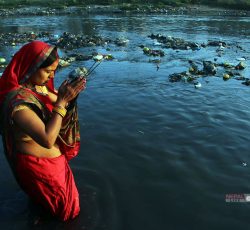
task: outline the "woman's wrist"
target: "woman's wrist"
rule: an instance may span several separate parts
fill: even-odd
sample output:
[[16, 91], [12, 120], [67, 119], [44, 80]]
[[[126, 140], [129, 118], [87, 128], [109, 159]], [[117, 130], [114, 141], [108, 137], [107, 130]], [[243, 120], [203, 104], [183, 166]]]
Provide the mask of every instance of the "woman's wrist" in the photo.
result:
[[68, 103], [62, 100], [58, 100], [55, 102], [55, 106], [59, 106], [65, 108], [66, 107]]
[[65, 107], [58, 105], [54, 106], [54, 108], [52, 110], [53, 113], [57, 113], [58, 114], [63, 118], [64, 118], [67, 112], [67, 108], [66, 110]]

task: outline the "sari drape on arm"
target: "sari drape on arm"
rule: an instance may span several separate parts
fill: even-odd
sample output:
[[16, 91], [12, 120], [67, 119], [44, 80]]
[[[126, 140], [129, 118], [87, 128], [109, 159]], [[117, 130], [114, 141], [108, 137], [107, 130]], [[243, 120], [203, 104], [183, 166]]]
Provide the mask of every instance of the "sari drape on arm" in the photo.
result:
[[[64, 221], [71, 219], [77, 216], [80, 210], [79, 201], [79, 196], [72, 172], [69, 166], [68, 161], [78, 154], [80, 146], [80, 136], [77, 109], [76, 105], [68, 111], [62, 122], [62, 127], [56, 142], [62, 154], [61, 156], [53, 158], [40, 158], [19, 152], [16, 148], [13, 133], [11, 130], [13, 123], [12, 116], [12, 112], [15, 107], [19, 105], [26, 105], [31, 109], [42, 119], [45, 124], [49, 120], [52, 113], [53, 104], [47, 96], [42, 96], [31, 90], [21, 86], [39, 67], [52, 51], [54, 47], [40, 41], [34, 41], [22, 47], [15, 55], [0, 79], [0, 95], [1, 117], [1, 131], [6, 157], [11, 167], [16, 179], [20, 186], [29, 196], [33, 200], [51, 212], [51, 214]], [[53, 82], [53, 78], [47, 84], [48, 90], [56, 94]]]

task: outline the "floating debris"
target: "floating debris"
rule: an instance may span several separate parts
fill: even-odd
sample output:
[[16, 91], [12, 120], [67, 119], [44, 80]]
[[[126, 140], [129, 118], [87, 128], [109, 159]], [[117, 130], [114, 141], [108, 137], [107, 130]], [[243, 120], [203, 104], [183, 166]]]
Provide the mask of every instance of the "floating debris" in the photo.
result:
[[111, 54], [103, 54], [104, 59], [107, 60], [113, 60], [114, 58], [115, 57]]
[[4, 58], [0, 58], [0, 63], [2, 64], [6, 62], [6, 59]]
[[197, 89], [202, 87], [202, 84], [199, 82], [195, 82], [194, 85], [195, 89], [196, 87]]
[[220, 42], [219, 48], [216, 49], [216, 52], [223, 52], [225, 48]]
[[212, 74], [210, 75], [215, 75], [217, 71], [217, 69], [214, 63], [210, 61], [203, 61], [203, 70], [205, 74], [210, 74], [208, 75]]
[[148, 55], [149, 56], [158, 56], [163, 57], [165, 54], [163, 50], [157, 50], [151, 49], [147, 47], [143, 47], [143, 50], [144, 54]]
[[246, 78], [248, 79], [246, 79], [244, 80], [246, 81], [241, 83], [247, 86], [250, 86], [250, 79]]
[[60, 36], [58, 34], [54, 34], [53, 37], [53, 38], [58, 39], [59, 39]]
[[243, 77], [245, 76], [238, 76], [240, 77], [236, 77], [233, 79], [238, 80], [244, 81], [245, 79], [245, 81], [250, 79]]
[[55, 45], [60, 48], [68, 50], [76, 49], [81, 47], [98, 46], [103, 46], [113, 41], [111, 39], [103, 38], [100, 36], [95, 36], [97, 35], [91, 36], [86, 36], [83, 34], [75, 34], [67, 32], [64, 32], [61, 36], [57, 35], [53, 35], [51, 34], [47, 37], [49, 38], [48, 42]]
[[66, 67], [70, 65], [70, 62], [67, 61], [62, 59], [59, 59], [59, 67]]
[[117, 38], [114, 42], [116, 45], [121, 46], [126, 46], [128, 44], [129, 40], [124, 38]]
[[172, 37], [173, 36], [164, 36], [160, 34], [152, 34], [148, 36], [148, 37], [159, 42], [164, 48], [168, 48], [175, 49], [185, 50], [189, 49], [196, 50], [200, 49], [200, 45], [198, 43], [185, 41], [184, 39]]
[[230, 75], [226, 73], [223, 75], [223, 80], [229, 80], [230, 79]]
[[204, 75], [205, 74], [204, 71], [198, 69], [198, 66], [191, 60], [189, 60], [189, 64], [191, 65], [189, 68], [189, 73], [196, 75]]
[[208, 41], [207, 46], [213, 46], [226, 47], [227, 46], [226, 42], [220, 41]]
[[169, 75], [169, 81], [172, 82], [178, 82], [182, 81], [187, 82], [193, 82], [197, 77], [192, 76], [189, 72], [183, 71], [185, 72], [177, 73], [176, 73]]
[[235, 69], [238, 70], [242, 70], [246, 68], [246, 67], [245, 63], [241, 61], [238, 65], [235, 66]]
[[244, 57], [239, 57], [241, 58], [236, 58], [237, 61], [245, 61], [247, 59]]
[[232, 64], [225, 62], [224, 63], [217, 65], [220, 66], [221, 66], [225, 68], [230, 69], [234, 68], [236, 67]]
[[7, 66], [7, 64], [0, 64], [0, 69], [5, 69]]
[[157, 63], [157, 64], [161, 63], [161, 59], [149, 59], [149, 62], [152, 63]]
[[74, 53], [68, 56], [71, 57], [75, 59], [75, 61], [86, 61], [92, 59], [93, 55], [89, 55], [79, 54]]
[[156, 64], [156, 67], [157, 71], [158, 71], [160, 67], [159, 64]]
[[44, 32], [36, 34], [33, 32], [27, 32], [25, 33], [0, 33], [0, 46], [15, 46], [19, 44], [24, 44], [24, 43], [32, 41], [38, 39], [43, 40], [44, 38], [48, 38], [48, 33], [46, 32]]
[[103, 58], [103, 55], [99, 54], [93, 57], [94, 62], [95, 61], [99, 61], [103, 60], [104, 56]]
[[162, 44], [155, 39], [154, 38], [153, 45], [156, 46], [161, 46]]
[[169, 81], [172, 82], [177, 82], [181, 81], [185, 76], [186, 79], [188, 75], [187, 72], [183, 72], [179, 73], [174, 73], [170, 75], [169, 76]]

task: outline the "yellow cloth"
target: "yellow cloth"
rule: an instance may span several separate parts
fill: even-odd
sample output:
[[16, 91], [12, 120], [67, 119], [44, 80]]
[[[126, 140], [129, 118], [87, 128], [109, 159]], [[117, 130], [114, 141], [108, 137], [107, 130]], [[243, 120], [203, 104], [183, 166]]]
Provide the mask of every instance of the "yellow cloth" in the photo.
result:
[[19, 105], [15, 106], [15, 107], [12, 112], [12, 116], [13, 116], [15, 112], [26, 109], [31, 109], [26, 105], [21, 105], [23, 104]]
[[47, 96], [48, 94], [48, 90], [46, 86], [40, 86], [36, 85], [35, 88], [37, 93], [43, 95]]

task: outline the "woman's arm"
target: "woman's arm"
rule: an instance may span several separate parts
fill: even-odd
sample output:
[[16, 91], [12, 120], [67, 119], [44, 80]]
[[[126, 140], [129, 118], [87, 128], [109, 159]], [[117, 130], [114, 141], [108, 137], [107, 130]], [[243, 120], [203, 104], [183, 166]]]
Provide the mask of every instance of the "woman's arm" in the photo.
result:
[[57, 99], [57, 95], [51, 92], [48, 92], [48, 96], [53, 104], [54, 103], [55, 103]]
[[54, 144], [59, 133], [62, 121], [62, 117], [58, 114], [57, 113], [53, 113], [51, 118], [46, 125], [43, 122], [37, 115], [35, 112], [30, 109], [24, 109], [26, 110], [21, 110], [14, 113], [13, 118], [13, 119], [18, 126], [22, 131], [23, 132], [29, 136], [36, 142], [40, 145], [46, 148], [52, 148]]
[[[25, 134], [29, 135], [32, 139], [42, 146], [46, 148], [52, 148], [58, 136], [61, 127], [62, 121], [62, 116], [57, 113], [53, 112], [51, 117], [49, 121], [45, 124], [38, 116], [35, 112], [30, 109], [25, 109], [27, 110], [22, 110], [18, 111], [13, 114], [13, 120]], [[56, 106], [60, 106], [65, 108], [66, 104], [77, 96], [85, 87], [86, 79], [79, 79], [79, 81], [73, 84], [69, 84], [66, 81], [60, 86], [56, 103], [55, 102]]]

